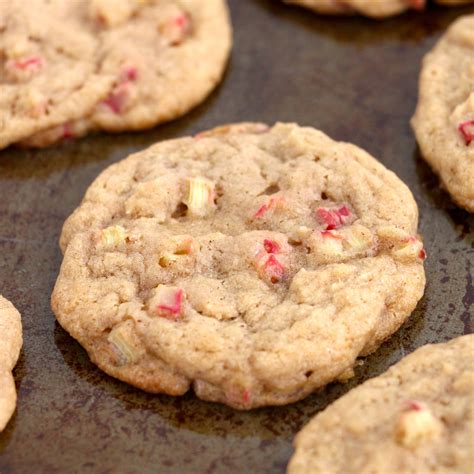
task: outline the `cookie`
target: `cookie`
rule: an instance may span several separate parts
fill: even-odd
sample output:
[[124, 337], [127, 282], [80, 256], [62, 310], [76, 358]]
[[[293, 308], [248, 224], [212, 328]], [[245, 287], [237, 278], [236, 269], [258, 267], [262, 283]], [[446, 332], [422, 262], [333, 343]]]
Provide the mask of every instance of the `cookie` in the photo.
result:
[[78, 16], [72, 13], [79, 11], [83, 0], [53, 0], [49, 2], [45, 0], [11, 0], [2, 3], [0, 17], [0, 149], [49, 127], [53, 127], [91, 112], [99, 100], [105, 99], [113, 83], [114, 78], [105, 74], [97, 74], [96, 68], [100, 58], [98, 54], [98, 41], [91, 33], [84, 31]]
[[22, 344], [22, 335], [21, 318], [19, 313], [9, 301], [0, 296], [0, 332], [1, 336], [0, 343], [0, 431], [3, 430], [10, 419], [15, 409], [16, 403], [16, 394], [15, 383], [12, 374], [12, 370], [16, 364], [19, 356]]
[[366, 382], [348, 393], [317, 415], [297, 436], [294, 444], [296, 451], [288, 467], [288, 474], [303, 474], [398, 473], [471, 473], [474, 465], [474, 335], [467, 335], [453, 340], [449, 343], [424, 346], [402, 360], [383, 374]]
[[360, 14], [375, 18], [383, 18], [399, 14], [409, 9], [420, 10], [424, 9], [427, 0], [283, 0], [284, 2], [299, 5], [308, 8], [318, 13], [327, 14]]
[[220, 81], [224, 72], [232, 43], [230, 22], [225, 0], [139, 0], [121, 0], [119, 9], [115, 0], [90, 0], [82, 3], [84, 10], [79, 12], [85, 30], [97, 37], [100, 61], [96, 65], [99, 75], [114, 78], [104, 97], [95, 103], [94, 108], [77, 120], [72, 120], [58, 126], [50, 128], [23, 141], [24, 146], [46, 146], [65, 137], [78, 137], [90, 131], [102, 129], [113, 132], [144, 129], [179, 117], [204, 100]]
[[60, 325], [84, 346], [92, 359], [104, 372], [150, 392], [182, 395], [192, 386], [198, 397], [243, 409], [291, 403], [336, 379], [349, 377], [358, 356], [371, 353], [408, 318], [424, 292], [423, 245], [417, 234], [417, 206], [408, 188], [392, 173], [357, 146], [333, 141], [320, 131], [291, 124], [264, 125], [247, 123], [221, 127], [197, 136], [165, 141], [107, 168], [90, 187], [81, 205], [65, 223], [60, 243], [66, 252], [52, 298], [52, 306]]
[[419, 84], [419, 99], [415, 114], [411, 122], [423, 157], [439, 176], [442, 184], [450, 194], [455, 202], [469, 211], [474, 213], [474, 15], [468, 15], [460, 18], [452, 25], [430, 53], [426, 55], [423, 61]]

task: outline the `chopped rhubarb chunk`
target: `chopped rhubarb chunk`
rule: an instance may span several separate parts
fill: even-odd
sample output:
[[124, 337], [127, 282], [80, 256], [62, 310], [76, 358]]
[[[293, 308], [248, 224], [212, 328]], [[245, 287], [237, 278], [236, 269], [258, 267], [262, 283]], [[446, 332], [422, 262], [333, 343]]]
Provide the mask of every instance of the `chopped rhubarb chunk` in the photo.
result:
[[63, 133], [62, 137], [65, 139], [70, 139], [75, 137], [75, 135], [73, 131], [73, 127], [70, 123], [66, 123], [64, 124], [63, 125]]
[[333, 231], [326, 231], [314, 231], [307, 239], [308, 245], [311, 250], [309, 258], [317, 264], [334, 262], [344, 257], [345, 253], [344, 249], [345, 237], [337, 232]]
[[30, 57], [28, 58], [15, 60], [12, 65], [17, 69], [35, 71], [40, 69], [43, 65], [43, 59], [39, 57]]
[[264, 241], [264, 247], [267, 253], [272, 254], [278, 253], [280, 250], [280, 246], [277, 241], [266, 239]]
[[347, 206], [343, 206], [338, 209], [334, 209], [318, 208], [316, 211], [317, 216], [326, 226], [326, 230], [331, 230], [339, 228], [347, 222], [351, 216], [351, 213]]
[[138, 71], [136, 67], [130, 66], [131, 67], [127, 67], [122, 71], [121, 80], [123, 82], [132, 82], [138, 79]]
[[192, 253], [192, 248], [193, 240], [192, 238], [188, 238], [181, 241], [177, 242], [176, 248], [174, 252], [175, 255], [188, 255]]
[[160, 32], [171, 46], [177, 46], [184, 42], [185, 39], [191, 34], [193, 29], [192, 20], [189, 14], [180, 9], [176, 9], [175, 13], [169, 16], [168, 19], [161, 23], [159, 27]]
[[402, 243], [394, 252], [395, 255], [400, 258], [418, 258], [422, 260], [425, 260], [427, 256], [426, 252], [421, 241], [418, 237], [414, 236], [410, 236], [405, 238]]
[[350, 252], [354, 255], [366, 252], [373, 248], [375, 243], [373, 235], [370, 229], [357, 223], [356, 223], [351, 226], [347, 228], [343, 229], [345, 240], [344, 247]]
[[343, 236], [340, 234], [331, 230], [323, 230], [322, 232], [321, 230], [321, 235], [326, 238], [331, 238], [339, 240], [344, 240], [344, 236]]
[[407, 400], [404, 404], [404, 408], [409, 411], [419, 411], [423, 409], [423, 407], [421, 403], [415, 400]]
[[116, 114], [120, 114], [124, 110], [124, 106], [128, 98], [128, 83], [124, 83], [116, 86], [109, 95], [102, 103], [105, 105]]
[[249, 389], [236, 386], [230, 386], [226, 391], [226, 399], [234, 406], [249, 406], [251, 402], [251, 392]]
[[261, 218], [265, 216], [269, 211], [274, 211], [278, 208], [282, 208], [284, 204], [285, 200], [283, 196], [278, 196], [276, 197], [271, 197], [268, 201], [268, 202], [264, 204], [258, 209], [254, 215], [254, 218]]
[[184, 14], [181, 14], [175, 18], [174, 21], [175, 24], [182, 29], [186, 28], [187, 27], [189, 23], [189, 19], [188, 15]]
[[118, 353], [121, 361], [124, 364], [133, 363], [138, 360], [138, 354], [135, 348], [131, 336], [125, 325], [121, 325], [113, 329], [109, 335], [108, 340], [113, 346]]
[[270, 208], [269, 204], [264, 204], [258, 209], [254, 216], [255, 217], [261, 217], [266, 214], [266, 213], [269, 209]]
[[27, 88], [21, 95], [18, 99], [17, 104], [18, 110], [31, 117], [39, 117], [46, 113], [48, 104], [47, 96], [42, 93], [35, 88]]
[[263, 242], [256, 245], [255, 252], [252, 261], [253, 266], [255, 267], [260, 278], [269, 283], [275, 284], [284, 278], [288, 261], [289, 255], [292, 249], [291, 248], [286, 241], [278, 241], [271, 239], [264, 239]]
[[422, 405], [417, 402], [408, 402], [412, 405], [400, 415], [396, 429], [395, 435], [398, 442], [407, 448], [414, 449], [426, 441], [434, 438], [438, 436], [442, 430], [442, 426], [440, 422], [427, 407]]
[[161, 31], [168, 41], [170, 45], [176, 46], [180, 44], [191, 34], [192, 30], [192, 23], [190, 15], [185, 12], [181, 11], [174, 16], [169, 19], [166, 23], [161, 26]]
[[130, 89], [131, 85], [138, 77], [138, 71], [134, 66], [130, 66], [123, 69], [118, 79], [118, 83], [114, 86], [108, 97], [101, 103], [108, 107], [114, 114], [121, 114], [125, 109], [125, 107], [131, 96]]
[[273, 283], [277, 283], [283, 278], [284, 274], [284, 267], [277, 259], [272, 253], [263, 266], [264, 271], [268, 279]]
[[178, 257], [174, 254], [168, 253], [164, 253], [159, 259], [159, 265], [164, 268], [168, 267], [169, 266], [174, 262], [178, 261]]
[[174, 320], [178, 320], [180, 318], [182, 311], [182, 306], [184, 293], [182, 289], [177, 287], [171, 287], [160, 285], [157, 289], [154, 301], [155, 303], [155, 310], [158, 315], [162, 317]]
[[15, 59], [8, 59], [5, 63], [5, 72], [8, 77], [12, 80], [17, 81], [24, 81], [29, 79], [40, 71], [44, 65], [44, 62], [42, 58], [34, 56], [29, 57], [22, 57]]
[[354, 223], [353, 225], [345, 227], [339, 230], [315, 230], [307, 239], [307, 243], [310, 249], [309, 259], [315, 263], [319, 264], [340, 262], [352, 257], [365, 256], [370, 255], [374, 240], [371, 231], [358, 223]]
[[468, 146], [474, 139], [474, 119], [461, 123], [459, 126], [459, 130], [464, 139], [466, 145]]
[[126, 233], [125, 229], [121, 226], [117, 225], [118, 226], [112, 226], [107, 228], [102, 231], [101, 240], [102, 244], [107, 247], [113, 247], [118, 245], [125, 241], [126, 237]]
[[182, 240], [178, 239], [174, 240], [174, 249], [170, 252], [167, 251], [160, 255], [159, 262], [160, 266], [167, 267], [181, 259], [185, 256], [192, 254], [193, 238], [186, 238]]
[[187, 189], [186, 196], [183, 200], [183, 202], [187, 207], [190, 214], [202, 217], [206, 216], [209, 212], [215, 208], [214, 198], [215, 200], [215, 186], [213, 182], [205, 178], [199, 177], [189, 178], [186, 181]]

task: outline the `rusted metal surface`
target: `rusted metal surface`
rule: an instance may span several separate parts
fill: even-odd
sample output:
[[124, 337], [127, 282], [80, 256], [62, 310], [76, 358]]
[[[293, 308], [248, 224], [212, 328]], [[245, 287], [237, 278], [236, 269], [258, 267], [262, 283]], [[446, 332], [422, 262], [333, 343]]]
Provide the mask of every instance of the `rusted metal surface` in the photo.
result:
[[[19, 405], [15, 417], [0, 438], [0, 473], [283, 473], [292, 451], [292, 437], [311, 416], [361, 381], [378, 374], [407, 353], [428, 342], [444, 341], [471, 330], [472, 277], [474, 218], [454, 206], [420, 156], [408, 124], [416, 103], [420, 60], [452, 20], [474, 8], [432, 9], [426, 14], [409, 14], [380, 23], [362, 18], [333, 19], [318, 16], [268, 0], [232, 0], [231, 5], [235, 34], [235, 46], [229, 70], [221, 86], [204, 105], [181, 120], [146, 133], [115, 136], [100, 135], [41, 151], [8, 150], [0, 152], [0, 291], [23, 312], [25, 346], [15, 373], [19, 391]], [[297, 404], [245, 413], [197, 400], [191, 393], [181, 398], [149, 395], [106, 376], [91, 363], [82, 348], [58, 326], [50, 309], [49, 298], [62, 260], [57, 243], [62, 223], [75, 207], [93, 178], [110, 164], [161, 139], [189, 134], [223, 123], [243, 120], [292, 121], [317, 127], [336, 138], [351, 141], [367, 149], [409, 185], [420, 207], [420, 226], [429, 256], [426, 265], [428, 283], [425, 295], [413, 315], [400, 331], [358, 369], [356, 377], [345, 385], [335, 384]]]

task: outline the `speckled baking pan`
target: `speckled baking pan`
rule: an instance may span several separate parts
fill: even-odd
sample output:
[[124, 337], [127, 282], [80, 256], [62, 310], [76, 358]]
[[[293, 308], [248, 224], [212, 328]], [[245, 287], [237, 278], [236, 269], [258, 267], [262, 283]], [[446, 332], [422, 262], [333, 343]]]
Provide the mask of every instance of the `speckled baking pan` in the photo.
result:
[[[292, 437], [312, 415], [361, 381], [380, 373], [410, 351], [428, 342], [444, 341], [471, 330], [473, 292], [472, 279], [474, 217], [455, 207], [427, 165], [421, 159], [408, 123], [416, 103], [420, 60], [450, 22], [463, 13], [474, 12], [474, 8], [432, 8], [426, 14], [409, 14], [382, 22], [359, 18], [337, 19], [317, 16], [270, 0], [230, 0], [235, 31], [235, 49], [224, 83], [205, 104], [181, 120], [146, 133], [115, 136], [100, 135], [41, 151], [7, 150], [0, 153], [0, 289], [23, 313], [25, 345], [16, 373], [20, 401], [16, 415], [0, 439], [0, 473], [283, 473], [292, 451]], [[57, 242], [62, 223], [79, 202], [87, 186], [101, 170], [131, 153], [162, 139], [190, 134], [218, 124], [240, 120], [295, 121], [320, 128], [335, 138], [351, 141], [367, 149], [410, 186], [420, 207], [420, 226], [429, 256], [426, 265], [428, 284], [425, 295], [411, 318], [393, 338], [359, 366], [356, 377], [345, 385], [335, 384], [301, 402], [286, 407], [262, 409], [245, 414], [195, 399], [191, 393], [181, 398], [149, 395], [108, 377], [91, 364], [83, 349], [57, 325], [48, 303], [61, 260]]]

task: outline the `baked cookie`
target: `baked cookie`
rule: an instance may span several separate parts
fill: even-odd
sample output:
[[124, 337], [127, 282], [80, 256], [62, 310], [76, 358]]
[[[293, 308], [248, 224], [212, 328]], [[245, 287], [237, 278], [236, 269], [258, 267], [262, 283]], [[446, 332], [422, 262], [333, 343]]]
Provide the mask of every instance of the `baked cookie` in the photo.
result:
[[114, 132], [143, 129], [179, 117], [201, 102], [221, 80], [229, 54], [232, 41], [229, 17], [225, 0], [120, 0], [79, 0], [83, 8], [77, 12], [86, 31], [97, 38], [100, 61], [95, 66], [99, 75], [113, 78], [104, 97], [95, 102], [94, 108], [83, 114], [80, 120], [72, 120], [46, 130], [24, 141], [23, 145], [46, 146], [64, 137], [80, 136], [91, 130], [103, 129]]
[[425, 8], [426, 0], [283, 0], [284, 2], [303, 6], [319, 13], [328, 14], [352, 14], [356, 13], [375, 18], [383, 18], [399, 14], [410, 9], [421, 10]]
[[424, 57], [420, 80], [418, 106], [411, 122], [423, 156], [440, 178], [443, 185], [458, 204], [471, 212], [474, 212], [474, 14], [460, 18], [453, 24], [431, 52]]
[[295, 442], [296, 451], [288, 467], [288, 474], [327, 474], [444, 473], [471, 474], [474, 464], [474, 334], [455, 339], [449, 343], [424, 346], [405, 358], [382, 375], [368, 381], [349, 392], [316, 416], [297, 436]]
[[92, 111], [98, 101], [106, 98], [113, 84], [114, 76], [96, 72], [97, 65], [101, 59], [98, 53], [98, 39], [90, 32], [85, 31], [78, 15], [83, 0], [50, 0], [9, 0], [2, 3], [0, 11], [0, 149], [48, 127], [53, 127], [70, 120], [74, 120]]
[[3, 430], [10, 419], [15, 409], [16, 403], [16, 394], [15, 383], [12, 375], [12, 371], [18, 359], [22, 344], [22, 335], [21, 318], [18, 312], [11, 303], [0, 295], [0, 332], [1, 336], [0, 341], [0, 431]]
[[150, 392], [181, 395], [192, 386], [199, 398], [225, 403], [239, 410], [294, 402], [335, 379], [349, 377], [358, 356], [371, 353], [403, 323], [413, 310], [424, 291], [423, 246], [417, 235], [417, 208], [409, 189], [393, 174], [365, 152], [352, 144], [335, 142], [321, 132], [291, 124], [264, 125], [248, 123], [222, 127], [191, 137], [165, 141], [106, 169], [89, 188], [82, 204], [65, 223], [60, 243], [66, 253], [51, 301], [59, 323], [86, 348], [92, 360], [109, 374]]

